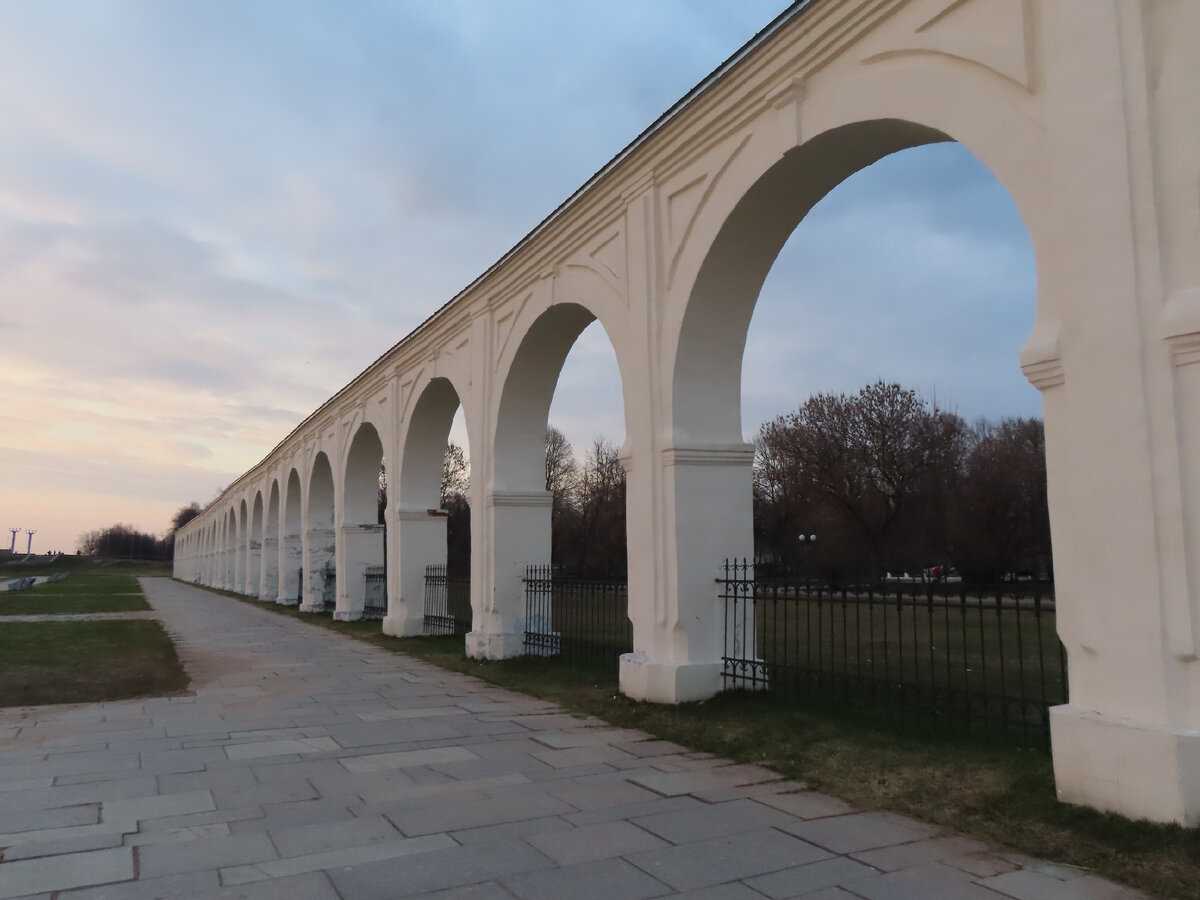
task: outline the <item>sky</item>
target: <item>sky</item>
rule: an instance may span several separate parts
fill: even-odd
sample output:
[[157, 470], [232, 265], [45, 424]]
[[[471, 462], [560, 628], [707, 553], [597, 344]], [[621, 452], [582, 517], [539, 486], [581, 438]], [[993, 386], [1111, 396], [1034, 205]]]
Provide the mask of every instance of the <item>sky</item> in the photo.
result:
[[[20, 526], [17, 546], [69, 551], [83, 533], [119, 522], [162, 534], [176, 509], [194, 500], [205, 504], [323, 402], [506, 252], [633, 138], [786, 7], [782, 0], [438, 0], [255, 0], [37, 0], [0, 0], [0, 535]], [[853, 391], [878, 377], [898, 381], [968, 418], [1041, 414], [1040, 397], [1021, 377], [1016, 356], [1034, 321], [1035, 271], [1029, 239], [1009, 195], [965, 148], [947, 144], [900, 153], [858, 173], [828, 195], [797, 228], [765, 284], [751, 324], [743, 373], [743, 427], [747, 436], [817, 391]], [[619, 378], [604, 332], [595, 324], [581, 336], [563, 369], [550, 417], [581, 453], [596, 437], [623, 439]]]

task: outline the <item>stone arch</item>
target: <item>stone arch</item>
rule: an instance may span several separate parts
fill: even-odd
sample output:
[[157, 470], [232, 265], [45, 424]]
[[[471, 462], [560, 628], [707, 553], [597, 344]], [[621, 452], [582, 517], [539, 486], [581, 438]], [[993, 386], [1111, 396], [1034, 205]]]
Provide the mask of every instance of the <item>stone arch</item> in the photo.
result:
[[[573, 300], [553, 303], [523, 328], [505, 366], [499, 367], [499, 388], [483, 512], [473, 520], [473, 547], [478, 543], [485, 555], [473, 550], [473, 568], [486, 576], [473, 596], [475, 630], [468, 637], [468, 653], [474, 657], [501, 658], [522, 652], [524, 625], [522, 576], [527, 565], [550, 565], [552, 496], [545, 489], [545, 438], [550, 407], [561, 369], [578, 336], [598, 317], [590, 306]], [[626, 381], [622, 349], [604, 329], [616, 353], [624, 401]]]
[[[544, 491], [545, 480], [544, 465], [545, 435], [550, 407], [559, 374], [568, 354], [582, 331], [598, 318], [591, 309], [579, 301], [554, 302], [529, 323], [498, 369], [498, 378], [503, 386], [498, 393], [491, 461], [493, 491]], [[624, 398], [625, 371], [621, 349], [602, 319], [601, 324], [617, 357]]]
[[[1044, 169], [1044, 133], [1006, 81], [999, 87], [991, 76], [975, 74], [945, 60], [916, 63], [909, 60], [900, 65], [877, 64], [868, 74], [787, 87], [774, 104], [786, 127], [750, 134], [733, 152], [698, 211], [672, 273], [665, 350], [670, 410], [664, 431], [664, 501], [676, 532], [661, 570], [630, 571], [630, 596], [667, 594], [673, 607], [655, 625], [648, 609], [634, 614], [635, 654], [670, 662], [661, 671], [631, 659], [622, 663], [622, 687], [635, 696], [699, 697], [719, 688], [722, 613], [710, 585], [713, 567], [726, 557], [753, 557], [752, 448], [742, 440], [741, 377], [746, 335], [760, 289], [784, 243], [813, 206], [846, 178], [885, 156], [911, 147], [957, 139], [994, 173], [1017, 205], [1039, 260], [1046, 254], [1039, 244], [1042, 197], [1035, 176]], [[709, 661], [691, 669], [689, 687], [679, 685], [682, 661]], [[651, 683], [663, 675], [673, 683], [656, 687]], [[1039, 294], [1045, 289], [1039, 270]]]
[[315, 455], [309, 471], [306, 512], [306, 560], [304, 565], [305, 577], [302, 608], [306, 611], [323, 611], [325, 607], [324, 593], [326, 584], [335, 578], [336, 540], [335, 526], [336, 508], [335, 486], [332, 466], [326, 453], [321, 449]]
[[[389, 572], [389, 610], [384, 622], [384, 632], [395, 635], [423, 634], [423, 597], [426, 566], [445, 565], [447, 560], [447, 517], [441, 509], [442, 475], [446, 448], [454, 418], [461, 404], [461, 396], [449, 377], [431, 377], [421, 388], [411, 408], [403, 434], [399, 460], [394, 472], [389, 501], [395, 508], [388, 513], [396, 538], [392, 545], [395, 564]], [[468, 456], [471, 442], [468, 416]]]
[[337, 585], [337, 617], [349, 619], [361, 617], [364, 606], [366, 567], [385, 564], [385, 527], [379, 507], [380, 471], [385, 461], [384, 447], [377, 428], [370, 421], [361, 421], [348, 448], [342, 473], [342, 516], [337, 538], [340, 546]]

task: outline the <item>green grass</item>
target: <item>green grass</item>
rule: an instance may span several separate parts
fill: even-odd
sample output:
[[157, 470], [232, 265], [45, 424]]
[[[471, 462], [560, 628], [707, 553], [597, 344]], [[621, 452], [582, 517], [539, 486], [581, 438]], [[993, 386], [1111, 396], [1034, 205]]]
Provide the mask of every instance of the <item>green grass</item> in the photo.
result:
[[188, 682], [169, 637], [156, 620], [112, 620], [91, 622], [0, 622], [0, 706], [15, 706], [106, 701], [182, 692]]
[[932, 734], [899, 727], [893, 714], [868, 709], [838, 710], [787, 703], [768, 693], [729, 692], [702, 703], [673, 706], [634, 702], [618, 693], [615, 660], [597, 666], [571, 665], [552, 659], [527, 657], [499, 662], [466, 659], [462, 637], [387, 638], [377, 622], [336, 623], [328, 617], [226, 594], [231, 597], [506, 687], [554, 702], [571, 711], [596, 717], [739, 762], [758, 764], [865, 809], [895, 811], [1022, 853], [1087, 870], [1165, 898], [1200, 897], [1200, 830], [1137, 821], [1057, 802], [1050, 758], [1045, 752], [1021, 750], [943, 733]]
[[0, 591], [0, 616], [51, 614], [76, 614], [150, 610], [144, 598], [134, 575], [125, 572], [84, 570], [57, 582], [40, 584], [22, 591]]

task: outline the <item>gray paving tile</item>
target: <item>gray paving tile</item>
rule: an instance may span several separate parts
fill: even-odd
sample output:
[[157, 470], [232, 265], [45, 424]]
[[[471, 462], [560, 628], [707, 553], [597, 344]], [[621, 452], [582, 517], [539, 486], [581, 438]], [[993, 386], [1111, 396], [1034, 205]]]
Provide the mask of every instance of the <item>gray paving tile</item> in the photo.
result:
[[130, 880], [134, 877], [133, 851], [129, 848], [115, 848], [5, 863], [0, 866], [0, 898], [11, 898], [48, 891], [58, 891], [78, 887]]
[[947, 860], [947, 858], [979, 853], [986, 850], [987, 846], [981, 842], [960, 836], [944, 836], [855, 853], [854, 858], [879, 870], [890, 871], [931, 862]]
[[559, 900], [568, 896], [573, 900], [612, 900], [617, 897], [626, 900], [640, 900], [662, 896], [670, 891], [663, 883], [622, 860], [613, 858], [502, 878], [501, 883], [517, 897], [523, 900]]
[[818, 819], [780, 826], [783, 830], [837, 853], [851, 853], [925, 839], [936, 832], [935, 828], [916, 821], [881, 813], [857, 813], [848, 815]]
[[135, 825], [141, 821], [215, 810], [215, 804], [211, 793], [206, 790], [184, 792], [159, 794], [105, 801], [101, 807], [101, 821], [107, 823]]
[[346, 846], [358, 846], [396, 840], [401, 836], [394, 826], [383, 816], [373, 816], [365, 818], [355, 818], [338, 821], [323, 821], [313, 824], [271, 828], [268, 833], [282, 857], [305, 855], [331, 850]]
[[512, 797], [483, 799], [477, 802], [448, 804], [418, 809], [406, 809], [388, 813], [388, 817], [404, 834], [409, 836], [444, 832], [556, 815], [573, 811], [569, 805], [549, 795], [533, 792]]
[[757, 830], [795, 822], [785, 813], [749, 800], [736, 800], [731, 802], [639, 817], [632, 820], [635, 825], [674, 844], [688, 843], [740, 832]]
[[179, 875], [123, 882], [116, 884], [68, 891], [55, 895], [61, 900], [159, 900], [163, 898], [177, 898], [206, 896], [219, 889], [219, 880], [216, 870], [206, 870]]
[[244, 788], [214, 790], [213, 795], [217, 808], [238, 808], [246, 806], [270, 804], [317, 799], [319, 795], [316, 790], [306, 779], [290, 779], [284, 781], [268, 783], [256, 783]]
[[554, 831], [569, 830], [573, 827], [560, 817], [551, 816], [542, 818], [528, 819], [454, 831], [449, 833], [459, 845], [466, 845], [509, 840]]
[[1020, 870], [981, 879], [979, 883], [1004, 896], [1024, 900], [1140, 900], [1148, 897], [1144, 893], [1086, 874], [1066, 881], [1031, 870]]
[[563, 783], [548, 785], [547, 792], [570, 804], [578, 810], [600, 809], [661, 800], [660, 795], [618, 777], [605, 776], [597, 778], [574, 779]]
[[214, 900], [225, 898], [232, 900], [305, 900], [342, 900], [327, 877], [323, 872], [314, 872], [288, 877], [276, 878], [261, 882], [229, 886], [215, 892], [205, 891], [202, 896]]
[[495, 842], [466, 847], [457, 847], [415, 855], [407, 858], [403, 867], [386, 860], [330, 871], [330, 876], [342, 896], [359, 900], [393, 900], [397, 897], [492, 881], [508, 875], [551, 868], [554, 864], [550, 859], [524, 842]]
[[444, 835], [430, 835], [411, 839], [397, 838], [390, 841], [340, 847], [319, 852], [225, 869], [222, 874], [226, 881], [243, 883], [324, 870], [343, 870], [366, 863], [389, 861], [456, 847], [455, 841]]
[[495, 882], [484, 882], [445, 890], [411, 896], [408, 900], [512, 900], [512, 894]]
[[562, 866], [570, 866], [591, 861], [624, 856], [630, 854], [668, 846], [667, 842], [628, 822], [618, 821], [574, 828], [548, 831], [527, 836], [525, 840]]
[[627, 856], [628, 861], [678, 890], [689, 890], [747, 878], [801, 865], [832, 856], [828, 851], [776, 830], [766, 830], [739, 834]]
[[191, 842], [151, 844], [139, 848], [139, 877], [152, 877], [266, 861], [278, 857], [275, 849], [265, 834], [249, 834], [199, 839]]
[[878, 877], [882, 872], [869, 866], [845, 857], [834, 857], [748, 879], [745, 883], [768, 897], [780, 900], [807, 895], [822, 889], [842, 885], [849, 885], [867, 878]]
[[928, 900], [931, 896], [940, 900], [997, 900], [996, 893], [969, 880], [969, 876], [959, 870], [935, 862], [892, 872], [853, 883], [849, 889], [868, 900]]
[[798, 818], [807, 819], [846, 815], [854, 812], [853, 807], [845, 801], [812, 791], [798, 791], [769, 795], [757, 796], [758, 801], [784, 811]]
[[81, 804], [81, 805], [19, 811], [6, 814], [0, 822], [0, 828], [6, 833], [13, 833], [78, 825], [93, 824], [99, 822], [100, 808], [99, 803]]
[[696, 890], [677, 893], [670, 895], [676, 900], [762, 900], [763, 895], [740, 882], [731, 882]]
[[568, 821], [575, 825], [579, 826], [623, 819], [632, 819], [637, 817], [686, 809], [699, 809], [704, 806], [701, 802], [689, 796], [667, 797], [658, 797], [653, 800], [641, 801], [615, 806], [607, 806], [584, 810], [562, 816]]
[[76, 853], [85, 851], [119, 847], [123, 845], [124, 835], [118, 832], [95, 832], [81, 835], [54, 837], [51, 832], [38, 839], [7, 846], [3, 851], [3, 862], [12, 862], [17, 860]]

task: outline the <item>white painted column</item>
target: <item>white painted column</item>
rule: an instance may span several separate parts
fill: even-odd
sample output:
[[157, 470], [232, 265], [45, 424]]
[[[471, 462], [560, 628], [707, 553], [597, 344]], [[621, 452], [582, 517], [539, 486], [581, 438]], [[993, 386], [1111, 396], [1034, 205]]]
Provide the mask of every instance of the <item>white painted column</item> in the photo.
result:
[[296, 605], [302, 601], [299, 595], [301, 580], [301, 572], [305, 567], [304, 540], [299, 532], [285, 535], [279, 546], [279, 557], [280, 576], [278, 580], [278, 593], [276, 602], [281, 605]]
[[[752, 447], [743, 443], [723, 446], [670, 447], [660, 452], [657, 459], [633, 459], [629, 474], [630, 615], [634, 632], [634, 651], [620, 658], [621, 692], [635, 699], [674, 703], [708, 698], [721, 689], [725, 612], [716, 580], [726, 557], [753, 557], [752, 506]], [[656, 473], [667, 500], [658, 516], [653, 515], [654, 496], [644, 483]]]
[[263, 547], [261, 542], [251, 537], [248, 543], [246, 574], [243, 592], [249, 596], [257, 598], [259, 594], [261, 577], [261, 566]]
[[303, 598], [299, 608], [304, 612], [319, 612], [324, 610], [323, 594], [326, 577], [326, 565], [336, 559], [336, 532], [332, 529], [309, 529], [306, 533], [307, 540], [305, 548]]
[[394, 517], [391, 531], [396, 535], [393, 546], [389, 551], [389, 609], [383, 623], [383, 633], [395, 636], [423, 635], [425, 568], [430, 565], [445, 565], [447, 556], [447, 515], [439, 510], [400, 509]]
[[466, 639], [467, 656], [481, 659], [503, 659], [524, 654], [525, 604], [523, 577], [527, 565], [550, 565], [552, 495], [546, 491], [494, 491], [486, 495], [484, 514], [488, 519], [492, 538], [490, 574], [492, 581], [492, 593], [483, 598], [482, 609], [473, 609], [474, 627]]
[[258, 598], [270, 601], [276, 601], [278, 597], [279, 551], [279, 540], [274, 537], [265, 537], [262, 543], [261, 554], [261, 569], [258, 593]]
[[333, 617], [338, 621], [354, 621], [362, 618], [365, 602], [365, 575], [367, 566], [383, 564], [384, 525], [343, 525], [339, 530], [341, 552], [337, 572], [337, 606]]
[[[1149, 57], [1172, 41], [1193, 61], [1200, 23], [1195, 11], [1173, 20], [1171, 32], [1159, 32], [1141, 17], [1166, 12], [1155, 5], [1073, 3], [1046, 5], [1046, 84], [1052, 111], [1050, 195], [1057, 215], [1057, 252], [1044, 269], [1039, 256], [1039, 325], [1021, 357], [1025, 372], [1043, 391], [1057, 599], [1057, 628], [1069, 655], [1069, 702], [1051, 710], [1052, 748], [1058, 797], [1063, 800], [1159, 821], [1200, 825], [1200, 618], [1194, 509], [1198, 387], [1188, 334], [1200, 328], [1200, 320], [1177, 332], [1162, 320], [1172, 292], [1166, 285], [1163, 232], [1185, 221], [1166, 214], [1179, 189], [1156, 185], [1155, 144], [1149, 98], [1166, 87], [1148, 83]], [[1198, 112], [1194, 80], [1188, 80], [1184, 107], [1170, 111], [1172, 121]], [[1194, 231], [1197, 173], [1194, 150], [1189, 170], [1188, 226]], [[1187, 252], [1194, 258], [1200, 249], [1193, 240]], [[1192, 147], [1200, 131], [1192, 124]]]

